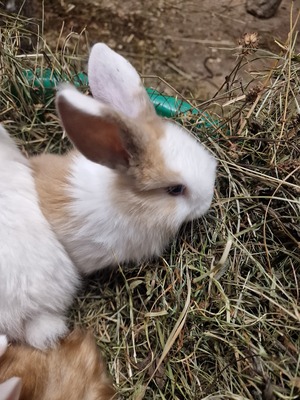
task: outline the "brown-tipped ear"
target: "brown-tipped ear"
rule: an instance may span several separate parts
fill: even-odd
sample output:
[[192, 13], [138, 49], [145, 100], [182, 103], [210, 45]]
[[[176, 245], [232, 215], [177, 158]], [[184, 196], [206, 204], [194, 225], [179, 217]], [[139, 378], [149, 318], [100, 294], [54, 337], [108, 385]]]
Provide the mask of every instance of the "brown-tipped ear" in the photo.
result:
[[78, 91], [68, 87], [58, 93], [56, 101], [57, 109], [64, 127], [69, 137], [79, 151], [87, 158], [92, 161], [103, 165], [113, 169], [120, 167], [128, 167], [131, 154], [136, 150], [131, 142], [129, 137], [130, 133], [126, 125], [117, 114], [105, 106], [93, 99], [78, 92]]

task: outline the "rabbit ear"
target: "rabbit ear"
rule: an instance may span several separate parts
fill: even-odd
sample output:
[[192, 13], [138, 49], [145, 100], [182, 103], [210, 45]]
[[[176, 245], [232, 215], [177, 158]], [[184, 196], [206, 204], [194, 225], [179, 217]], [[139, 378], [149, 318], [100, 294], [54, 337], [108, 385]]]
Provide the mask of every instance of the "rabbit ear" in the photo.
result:
[[155, 116], [155, 111], [153, 106], [149, 99], [148, 95], [137, 72], [131, 64], [123, 57], [112, 50], [103, 43], [98, 43], [93, 46], [90, 54], [88, 66], [88, 77], [91, 90], [94, 98], [109, 105], [116, 111], [120, 111], [127, 116], [132, 118], [136, 118], [140, 117], [147, 118]]
[[0, 357], [5, 353], [8, 345], [7, 337], [4, 335], [0, 335]]
[[98, 102], [92, 98], [82, 94], [72, 87], [67, 85], [58, 93], [56, 101], [57, 108], [63, 125], [67, 133], [71, 140], [77, 148], [84, 156], [92, 161], [114, 169], [121, 167], [129, 167], [129, 162], [131, 157], [136, 156], [139, 152], [139, 143], [141, 142], [142, 134], [136, 141], [134, 129], [115, 112], [105, 105]]
[[[22, 385], [22, 381], [19, 377], [14, 377], [0, 384], [0, 400], [18, 400], [20, 396]], [[4, 335], [0, 335], [0, 357], [5, 353], [8, 345], [7, 337]]]
[[22, 386], [22, 382], [21, 378], [15, 377], [13, 377], [1, 384], [0, 385], [0, 400], [18, 400], [20, 396]]

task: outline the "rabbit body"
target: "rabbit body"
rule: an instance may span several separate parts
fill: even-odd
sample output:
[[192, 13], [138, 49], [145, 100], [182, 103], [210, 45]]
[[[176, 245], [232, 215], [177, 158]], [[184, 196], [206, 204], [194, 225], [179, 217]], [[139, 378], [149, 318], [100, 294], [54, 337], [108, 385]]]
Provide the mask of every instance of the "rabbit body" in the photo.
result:
[[56, 238], [49, 224], [41, 212], [33, 178], [29, 163], [17, 148], [4, 129], [0, 125], [0, 244], [0, 333], [5, 334], [11, 339], [25, 341], [38, 348], [44, 348], [54, 343], [58, 337], [64, 335], [67, 331], [64, 316], [67, 307], [71, 304], [78, 282], [78, 273], [62, 246]]
[[[216, 161], [203, 146], [181, 127], [158, 117], [135, 69], [122, 57], [103, 44], [96, 44], [92, 50], [89, 61], [89, 80], [94, 99], [80, 93], [67, 85], [62, 87], [57, 96], [57, 108], [64, 128], [77, 149], [65, 156], [42, 155], [31, 160], [41, 204], [45, 215], [81, 273], [90, 273], [105, 267], [130, 261], [137, 262], [150, 257], [159, 255], [184, 222], [200, 217], [208, 210], [212, 200], [215, 177]], [[49, 179], [52, 175], [50, 168], [56, 163], [61, 163], [61, 159], [65, 159], [63, 169], [59, 168], [59, 174]], [[169, 187], [185, 187], [183, 195], [173, 196], [168, 193]], [[43, 185], [46, 179], [48, 186]]]
[[[64, 400], [68, 399], [77, 400], [109, 400], [116, 399], [116, 394], [112, 384], [111, 378], [107, 374], [106, 366], [98, 349], [94, 339], [91, 333], [75, 329], [55, 347], [46, 351], [37, 350], [22, 344], [14, 344], [8, 347], [5, 353], [0, 359], [0, 400], [12, 399], [15, 400]], [[6, 398], [3, 385], [7, 385], [7, 380], [16, 379], [21, 377], [22, 385], [20, 396]], [[4, 337], [0, 335], [0, 341]]]

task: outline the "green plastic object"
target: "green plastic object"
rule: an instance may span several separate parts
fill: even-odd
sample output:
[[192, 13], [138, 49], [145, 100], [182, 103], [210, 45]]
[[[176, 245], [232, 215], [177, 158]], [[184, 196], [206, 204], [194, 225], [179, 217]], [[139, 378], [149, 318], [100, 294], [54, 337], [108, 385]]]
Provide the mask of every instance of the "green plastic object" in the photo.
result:
[[205, 112], [201, 112], [186, 102], [178, 99], [172, 96], [164, 95], [152, 88], [147, 88], [146, 90], [156, 110], [157, 114], [163, 117], [170, 118], [180, 118], [188, 114], [195, 117], [190, 120], [197, 120], [197, 126], [204, 126], [208, 128], [216, 128], [219, 124], [217, 121], [213, 120], [209, 114]]
[[[47, 100], [51, 99], [54, 91], [57, 87], [59, 83], [66, 82], [72, 82], [77, 88], [88, 87], [88, 78], [86, 74], [82, 72], [71, 76], [64, 73], [59, 73], [48, 68], [42, 70], [37, 68], [35, 71], [28, 69], [24, 70], [23, 74], [30, 88], [32, 88], [35, 95], [43, 96]], [[215, 128], [219, 125], [218, 121], [213, 120], [210, 115], [204, 112], [200, 112], [189, 104], [174, 97], [165, 95], [151, 88], [146, 89], [150, 99], [154, 106], [158, 115], [168, 118], [181, 118], [188, 114], [193, 115], [197, 121], [197, 126], [204, 126], [208, 128]]]
[[75, 74], [71, 77], [65, 73], [59, 73], [51, 69], [47, 68], [42, 70], [38, 68], [34, 71], [29, 69], [23, 70], [23, 74], [28, 83], [28, 85], [38, 91], [38, 94], [43, 94], [47, 97], [53, 95], [54, 91], [61, 82], [67, 82], [71, 81], [76, 87], [88, 86], [88, 78], [85, 73], [81, 73]]

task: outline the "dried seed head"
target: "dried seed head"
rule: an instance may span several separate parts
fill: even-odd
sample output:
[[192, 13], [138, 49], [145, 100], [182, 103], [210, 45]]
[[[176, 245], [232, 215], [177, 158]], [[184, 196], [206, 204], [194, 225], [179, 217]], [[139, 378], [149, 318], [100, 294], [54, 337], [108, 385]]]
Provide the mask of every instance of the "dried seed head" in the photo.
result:
[[249, 54], [258, 48], [259, 40], [258, 34], [255, 32], [251, 33], [245, 33], [241, 39], [240, 38], [239, 43], [242, 47], [242, 50], [243, 54]]
[[261, 91], [262, 89], [261, 85], [256, 85], [250, 89], [246, 95], [246, 102], [249, 103], [253, 103], [256, 99], [258, 95]]

